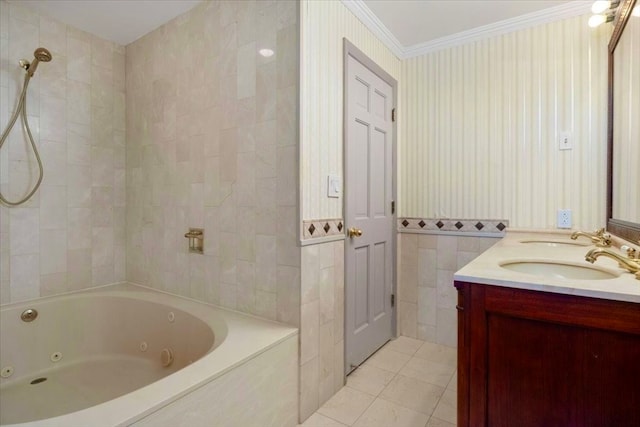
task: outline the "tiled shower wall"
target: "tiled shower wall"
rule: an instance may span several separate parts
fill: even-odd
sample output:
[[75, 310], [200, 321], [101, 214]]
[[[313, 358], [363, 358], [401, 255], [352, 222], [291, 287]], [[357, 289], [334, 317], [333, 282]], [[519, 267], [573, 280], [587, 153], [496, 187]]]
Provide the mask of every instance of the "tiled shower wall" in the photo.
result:
[[457, 346], [457, 293], [453, 285], [453, 274], [498, 241], [500, 237], [478, 237], [398, 233], [398, 334], [450, 346]]
[[343, 386], [344, 376], [344, 240], [304, 246], [302, 252], [300, 349], [300, 421], [306, 419]]
[[[47, 48], [53, 55], [52, 62], [40, 64], [29, 85], [27, 104], [28, 119], [43, 161], [44, 175], [41, 187], [27, 204], [12, 208], [0, 207], [0, 304], [125, 280], [125, 67], [124, 48], [56, 21], [23, 7], [19, 3], [0, 0], [0, 125], [5, 126], [17, 105], [25, 73], [18, 65], [18, 59], [32, 59], [34, 50], [40, 46]], [[27, 139], [18, 120], [0, 154], [0, 184], [3, 194], [11, 200], [17, 200], [27, 193], [37, 180], [38, 169]]]
[[[298, 326], [300, 313], [300, 249], [297, 245], [298, 193], [298, 2], [279, 1], [206, 2], [148, 34], [127, 47], [127, 280]], [[204, 228], [204, 255], [189, 253], [185, 234], [190, 227]], [[266, 58], [257, 53], [262, 48], [272, 49], [276, 54]]]

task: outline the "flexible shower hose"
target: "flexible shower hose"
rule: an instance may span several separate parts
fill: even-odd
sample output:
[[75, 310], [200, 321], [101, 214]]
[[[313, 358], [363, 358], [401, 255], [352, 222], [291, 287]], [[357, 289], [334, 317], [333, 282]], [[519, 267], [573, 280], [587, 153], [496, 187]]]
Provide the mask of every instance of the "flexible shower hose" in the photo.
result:
[[18, 201], [10, 201], [5, 198], [0, 191], [0, 201], [5, 204], [11, 206], [17, 206], [22, 204], [29, 200], [34, 193], [38, 190], [43, 178], [43, 167], [37, 147], [35, 143], [27, 120], [26, 103], [26, 97], [27, 89], [30, 79], [28, 72], [25, 77], [22, 93], [21, 93], [18, 106], [8, 124], [7, 128], [2, 134], [0, 140], [0, 149], [1, 149], [16, 121], [19, 115], [22, 114], [22, 121], [25, 128], [39, 167], [39, 177], [33, 189], [23, 198]]

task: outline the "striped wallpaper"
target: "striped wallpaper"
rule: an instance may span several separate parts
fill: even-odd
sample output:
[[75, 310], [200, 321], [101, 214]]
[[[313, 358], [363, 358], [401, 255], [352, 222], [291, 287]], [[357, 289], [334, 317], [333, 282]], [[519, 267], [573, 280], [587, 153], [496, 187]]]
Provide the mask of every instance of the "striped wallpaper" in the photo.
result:
[[[592, 228], [605, 225], [607, 73], [607, 44], [611, 29], [609, 24], [595, 30], [587, 26], [588, 15], [551, 23], [402, 61], [399, 125], [401, 136], [399, 150], [399, 217], [507, 218], [512, 227], [556, 228], [556, 209], [572, 209], [574, 228]], [[574, 150], [558, 151], [558, 140], [562, 132], [570, 132]]]
[[301, 109], [300, 113], [301, 131], [301, 187], [302, 219], [335, 218], [342, 218], [342, 198], [327, 198], [327, 176], [331, 173], [342, 177], [343, 81], [343, 38], [344, 36], [396, 79], [400, 76], [400, 60], [380, 41], [338, 0], [303, 0], [301, 4], [301, 42], [302, 46], [301, 63]]

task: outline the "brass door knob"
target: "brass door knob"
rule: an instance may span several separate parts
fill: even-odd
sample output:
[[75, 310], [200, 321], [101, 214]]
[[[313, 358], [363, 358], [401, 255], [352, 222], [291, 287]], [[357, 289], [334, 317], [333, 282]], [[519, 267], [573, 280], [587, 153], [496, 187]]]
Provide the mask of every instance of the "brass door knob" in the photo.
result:
[[361, 229], [358, 229], [354, 227], [352, 227], [348, 229], [348, 236], [352, 238], [353, 237], [360, 237], [363, 233]]

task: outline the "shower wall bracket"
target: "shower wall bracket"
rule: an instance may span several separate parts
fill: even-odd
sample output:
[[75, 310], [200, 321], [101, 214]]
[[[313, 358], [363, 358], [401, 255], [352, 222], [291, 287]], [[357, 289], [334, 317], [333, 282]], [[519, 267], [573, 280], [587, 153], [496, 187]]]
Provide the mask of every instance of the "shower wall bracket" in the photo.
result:
[[194, 253], [203, 254], [204, 244], [204, 229], [198, 228], [189, 228], [189, 232], [183, 236], [189, 240], [189, 252]]

